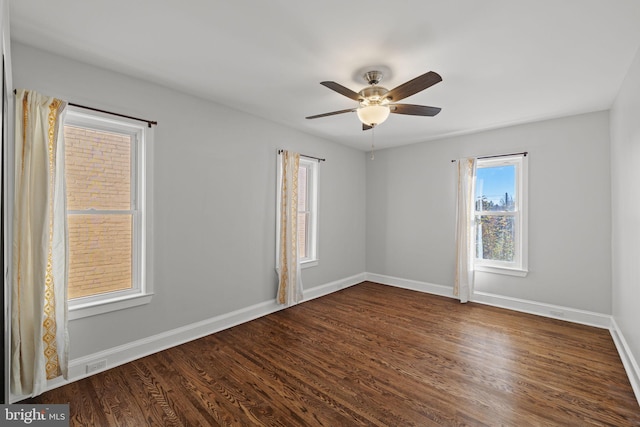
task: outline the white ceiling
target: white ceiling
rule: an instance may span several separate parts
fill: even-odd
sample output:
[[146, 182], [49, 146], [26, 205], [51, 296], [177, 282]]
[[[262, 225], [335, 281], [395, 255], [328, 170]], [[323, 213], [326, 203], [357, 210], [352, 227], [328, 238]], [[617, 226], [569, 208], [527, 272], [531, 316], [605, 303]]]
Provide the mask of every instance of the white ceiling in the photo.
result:
[[10, 0], [11, 39], [17, 41], [184, 91], [306, 132], [364, 150], [370, 147], [370, 131], [363, 132], [355, 112], [307, 121], [305, 116], [354, 107], [355, 102], [320, 85], [319, 81], [332, 80], [357, 91], [366, 86], [357, 71], [379, 65], [391, 70], [381, 84], [389, 89], [433, 69], [443, 77], [442, 82], [401, 102], [442, 107], [442, 112], [436, 117], [393, 115], [375, 130], [376, 147], [382, 148], [519, 123], [600, 110], [609, 108], [640, 45], [640, 0], [348, 0], [231, 0], [91, 0]]

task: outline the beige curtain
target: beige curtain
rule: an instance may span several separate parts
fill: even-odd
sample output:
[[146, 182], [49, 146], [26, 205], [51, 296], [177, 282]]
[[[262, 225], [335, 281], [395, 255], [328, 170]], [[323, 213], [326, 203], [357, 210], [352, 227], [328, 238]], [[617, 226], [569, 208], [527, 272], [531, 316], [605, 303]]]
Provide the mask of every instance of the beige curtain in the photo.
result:
[[66, 282], [67, 278], [67, 230], [64, 176], [64, 147], [61, 119], [66, 103], [58, 99], [46, 97], [35, 92], [19, 90], [16, 95], [15, 150], [15, 198], [13, 224], [12, 297], [11, 390], [16, 395], [36, 395], [44, 391], [48, 379], [67, 375], [68, 347]]
[[298, 248], [297, 222], [298, 212], [298, 184], [299, 154], [282, 150], [279, 155], [279, 163], [281, 179], [279, 193], [279, 238], [278, 269], [279, 282], [277, 300], [279, 304], [288, 305], [293, 305], [303, 300], [303, 293]]
[[461, 302], [466, 302], [470, 299], [473, 292], [474, 274], [473, 266], [474, 254], [474, 187], [476, 162], [476, 158], [466, 158], [458, 161], [457, 219], [456, 226], [456, 270], [454, 286], [454, 296], [458, 297]]

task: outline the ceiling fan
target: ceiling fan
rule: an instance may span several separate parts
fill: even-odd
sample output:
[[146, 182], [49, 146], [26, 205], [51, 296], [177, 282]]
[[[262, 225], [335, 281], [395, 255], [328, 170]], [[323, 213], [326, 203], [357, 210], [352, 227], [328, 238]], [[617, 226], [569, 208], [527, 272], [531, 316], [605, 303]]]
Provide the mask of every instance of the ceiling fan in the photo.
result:
[[356, 111], [363, 126], [363, 130], [368, 130], [385, 121], [390, 113], [421, 116], [436, 116], [442, 108], [409, 104], [400, 104], [396, 102], [435, 85], [443, 80], [437, 72], [430, 71], [398, 86], [390, 90], [378, 85], [383, 76], [382, 71], [367, 71], [363, 77], [370, 85], [359, 92], [355, 92], [333, 81], [322, 81], [322, 85], [339, 93], [359, 103], [358, 107], [325, 113], [306, 117], [306, 119], [312, 119]]

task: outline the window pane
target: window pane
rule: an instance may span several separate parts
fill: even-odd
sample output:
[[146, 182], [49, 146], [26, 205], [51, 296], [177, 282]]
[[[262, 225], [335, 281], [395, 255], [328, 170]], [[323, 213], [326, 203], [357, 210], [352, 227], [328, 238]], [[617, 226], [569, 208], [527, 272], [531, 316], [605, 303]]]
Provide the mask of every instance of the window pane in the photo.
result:
[[476, 185], [475, 189], [476, 211], [514, 211], [516, 204], [516, 165], [507, 165], [503, 166], [476, 168]]
[[298, 211], [307, 211], [307, 187], [308, 189], [307, 180], [308, 168], [300, 165], [298, 172]]
[[101, 131], [66, 125], [64, 129], [67, 196], [67, 209], [72, 210], [131, 210], [131, 139], [129, 135]]
[[297, 221], [298, 229], [298, 254], [299, 258], [307, 258], [307, 247], [306, 243], [307, 239], [307, 221], [308, 215], [305, 213], [298, 213], [298, 223]]
[[132, 215], [69, 215], [68, 219], [69, 233], [69, 273], [68, 298], [72, 299], [102, 293], [128, 289], [132, 289]]
[[475, 217], [477, 226], [476, 233], [476, 258], [480, 259], [513, 262], [515, 254], [515, 216], [491, 215]]

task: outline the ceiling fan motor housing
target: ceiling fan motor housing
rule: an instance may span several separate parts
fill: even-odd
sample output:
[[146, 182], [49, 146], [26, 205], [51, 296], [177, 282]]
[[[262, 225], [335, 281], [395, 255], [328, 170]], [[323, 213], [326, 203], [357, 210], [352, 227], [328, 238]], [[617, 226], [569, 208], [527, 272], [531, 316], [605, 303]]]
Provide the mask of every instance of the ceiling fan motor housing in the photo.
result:
[[363, 98], [360, 102], [361, 106], [374, 105], [385, 105], [388, 103], [388, 99], [384, 96], [390, 91], [382, 86], [374, 86], [363, 88], [358, 94]]

